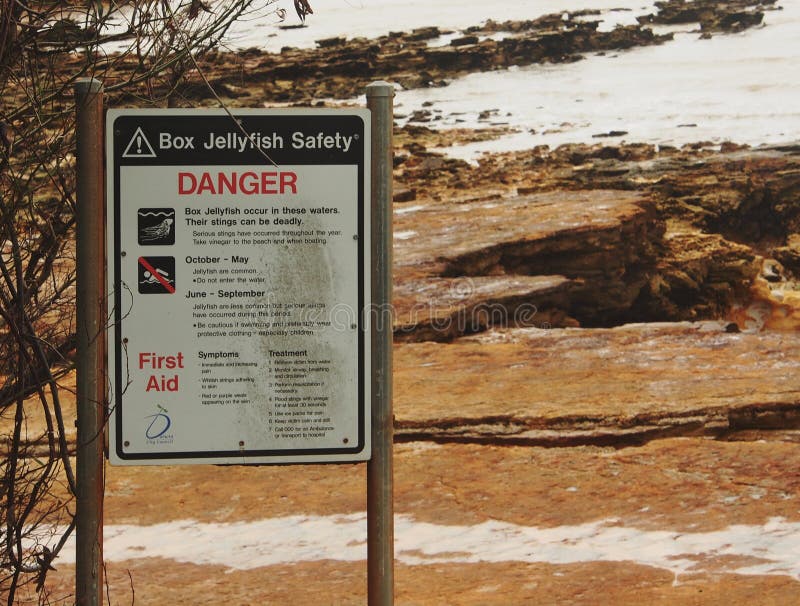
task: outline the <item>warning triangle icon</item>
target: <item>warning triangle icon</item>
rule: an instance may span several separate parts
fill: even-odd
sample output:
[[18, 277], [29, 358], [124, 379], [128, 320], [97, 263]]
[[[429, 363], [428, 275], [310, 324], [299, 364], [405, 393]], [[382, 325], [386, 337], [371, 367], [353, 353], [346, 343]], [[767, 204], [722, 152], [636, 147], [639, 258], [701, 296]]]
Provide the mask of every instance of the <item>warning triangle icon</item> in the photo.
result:
[[123, 158], [155, 158], [156, 154], [150, 143], [139, 126], [134, 133], [130, 141], [124, 151], [122, 155]]

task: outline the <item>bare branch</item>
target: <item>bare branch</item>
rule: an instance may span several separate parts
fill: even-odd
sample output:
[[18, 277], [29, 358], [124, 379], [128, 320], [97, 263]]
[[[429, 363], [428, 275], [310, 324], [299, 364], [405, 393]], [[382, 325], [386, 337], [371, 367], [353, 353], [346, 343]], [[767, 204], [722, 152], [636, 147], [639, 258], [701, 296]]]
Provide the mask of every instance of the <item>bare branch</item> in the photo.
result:
[[150, 0], [131, 3], [60, 3], [49, 0], [0, 0], [0, 90], [5, 101], [0, 109], [0, 425], [3, 454], [0, 468], [0, 593], [13, 605], [21, 588], [29, 584], [47, 601], [47, 575], [74, 528], [75, 481], [70, 456], [76, 446], [70, 420], [73, 393], [61, 383], [73, 369], [75, 338], [75, 147], [73, 86], [77, 79], [89, 76], [103, 80], [110, 96], [149, 106], [183, 102], [180, 92], [188, 74], [195, 71], [207, 83], [197, 59], [217, 47], [236, 20], [255, 11], [272, 11], [273, 0]]

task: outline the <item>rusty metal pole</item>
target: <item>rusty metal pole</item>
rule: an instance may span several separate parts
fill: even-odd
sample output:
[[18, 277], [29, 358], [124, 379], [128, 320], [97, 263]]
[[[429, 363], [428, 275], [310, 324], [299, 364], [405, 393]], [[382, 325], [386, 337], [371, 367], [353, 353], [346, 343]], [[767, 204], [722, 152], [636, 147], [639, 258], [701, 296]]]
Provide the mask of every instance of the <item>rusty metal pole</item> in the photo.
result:
[[385, 82], [375, 82], [366, 87], [367, 106], [371, 111], [371, 133], [372, 141], [371, 164], [371, 194], [372, 298], [373, 312], [372, 349], [372, 454], [367, 466], [368, 577], [368, 606], [391, 606], [394, 601], [393, 463], [392, 350], [393, 315], [391, 311], [392, 297], [392, 177], [393, 86]]
[[104, 444], [105, 404], [106, 400], [105, 363], [105, 221], [103, 143], [103, 85], [97, 79], [80, 79], [74, 84], [77, 124], [76, 172], [77, 178], [77, 435], [76, 468], [77, 497], [76, 510], [76, 606], [102, 606]]

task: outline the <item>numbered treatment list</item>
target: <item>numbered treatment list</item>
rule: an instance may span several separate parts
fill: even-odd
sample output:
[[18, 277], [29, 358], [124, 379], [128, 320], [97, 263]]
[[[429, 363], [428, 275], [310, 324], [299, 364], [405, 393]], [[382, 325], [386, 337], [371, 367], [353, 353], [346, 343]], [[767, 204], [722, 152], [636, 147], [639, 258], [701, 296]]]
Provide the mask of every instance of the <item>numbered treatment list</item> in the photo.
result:
[[[369, 237], [365, 155], [353, 153], [367, 138], [362, 114], [324, 126], [326, 115], [313, 113], [323, 133], [303, 140], [311, 144], [348, 140], [347, 151], [321, 148], [307, 158], [308, 150], [293, 150], [288, 163], [231, 163], [236, 160], [260, 158], [257, 146], [238, 145], [241, 153], [208, 148], [175, 150], [174, 142], [188, 131], [161, 134], [177, 127], [169, 120], [137, 121], [137, 113], [114, 125], [154, 157], [120, 158], [116, 170], [113, 236], [109, 245], [109, 258], [114, 260], [113, 293], [115, 304], [113, 339], [115, 401], [118, 408], [114, 413], [115, 463], [196, 462], [285, 462], [362, 460], [368, 458], [369, 294]], [[293, 125], [266, 115], [258, 125], [259, 133], [273, 128], [277, 136], [291, 142]], [[213, 125], [201, 120], [196, 128], [233, 129], [226, 117], [214, 115]], [[315, 120], [296, 122], [308, 131]], [[245, 113], [244, 122], [254, 125], [256, 117]], [[187, 162], [196, 150], [201, 164]], [[125, 141], [117, 144], [117, 152], [124, 156]], [[172, 147], [161, 151], [160, 144], [169, 141]]]

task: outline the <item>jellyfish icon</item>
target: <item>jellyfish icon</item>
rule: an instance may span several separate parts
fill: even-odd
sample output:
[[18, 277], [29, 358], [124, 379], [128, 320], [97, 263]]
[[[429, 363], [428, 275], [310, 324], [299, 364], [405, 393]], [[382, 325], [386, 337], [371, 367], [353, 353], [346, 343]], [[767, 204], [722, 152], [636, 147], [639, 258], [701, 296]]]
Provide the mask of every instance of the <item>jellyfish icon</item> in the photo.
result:
[[170, 234], [174, 220], [170, 218], [166, 218], [157, 225], [146, 227], [142, 230], [140, 237], [141, 241], [146, 241], [161, 240], [165, 238]]
[[138, 211], [138, 243], [141, 245], [169, 245], [174, 244], [175, 238], [175, 210], [172, 208], [140, 208]]

